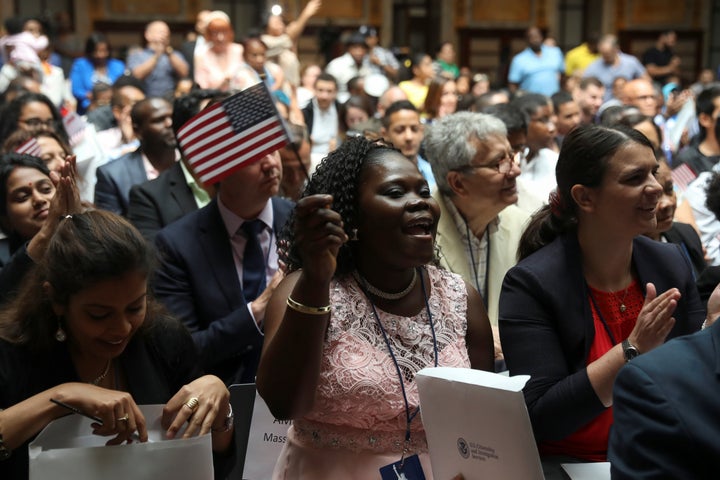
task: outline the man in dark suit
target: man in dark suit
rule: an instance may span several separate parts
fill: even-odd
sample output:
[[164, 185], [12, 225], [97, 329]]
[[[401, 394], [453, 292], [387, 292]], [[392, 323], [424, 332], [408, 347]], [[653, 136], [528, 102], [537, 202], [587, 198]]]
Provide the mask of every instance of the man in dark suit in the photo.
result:
[[[214, 194], [214, 187], [201, 184], [194, 176], [191, 170], [183, 163], [185, 158], [174, 164], [157, 178], [131, 187], [129, 197], [128, 218], [147, 240], [153, 241], [157, 232], [179, 218], [208, 204]], [[172, 122], [175, 135], [182, 126], [202, 109], [209, 100], [223, 94], [216, 90], [196, 90], [175, 100], [173, 104]]]
[[[157, 299], [189, 328], [197, 345], [204, 371], [217, 375], [229, 384], [253, 382], [263, 340], [262, 325], [267, 303], [282, 274], [278, 272], [278, 258], [275, 241], [292, 208], [292, 202], [276, 197], [282, 176], [281, 164], [278, 152], [274, 152], [262, 159], [233, 173], [219, 183], [217, 197], [205, 207], [187, 215], [166, 227], [157, 234], [155, 242], [161, 255], [161, 265], [154, 280], [154, 291]], [[245, 232], [245, 224], [253, 224], [260, 220], [261, 230], [252, 236]], [[248, 250], [255, 238], [260, 251], [251, 257]], [[251, 287], [249, 275], [259, 278]]]
[[[608, 455], [613, 479], [715, 479], [720, 471], [720, 408], [717, 403], [720, 396], [720, 322], [716, 321], [713, 325], [698, 333], [673, 340], [630, 361], [618, 374], [613, 391], [613, 409], [614, 423], [611, 431]], [[708, 319], [716, 319], [718, 298], [709, 306]], [[716, 310], [710, 314], [711, 306]]]
[[147, 98], [136, 103], [131, 110], [131, 117], [134, 131], [140, 142], [140, 147], [135, 151], [125, 155], [98, 168], [94, 202], [98, 208], [105, 209], [126, 217], [129, 203], [129, 192], [132, 186], [157, 177], [161, 173], [171, 167], [179, 157], [176, 147], [177, 143], [172, 128], [172, 106], [167, 100], [160, 98]]

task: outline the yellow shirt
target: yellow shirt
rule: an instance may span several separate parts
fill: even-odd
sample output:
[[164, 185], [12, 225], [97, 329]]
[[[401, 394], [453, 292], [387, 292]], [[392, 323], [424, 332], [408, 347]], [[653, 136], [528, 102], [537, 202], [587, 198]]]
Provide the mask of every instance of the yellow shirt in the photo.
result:
[[421, 112], [424, 108], [424, 103], [428, 90], [428, 86], [426, 85], [421, 86], [410, 80], [399, 82], [398, 86], [405, 92], [408, 97], [408, 100]]
[[566, 73], [567, 76], [571, 76], [575, 73], [581, 74], [586, 67], [600, 56], [599, 53], [592, 53], [589, 49], [587, 43], [583, 43], [567, 52], [565, 57]]

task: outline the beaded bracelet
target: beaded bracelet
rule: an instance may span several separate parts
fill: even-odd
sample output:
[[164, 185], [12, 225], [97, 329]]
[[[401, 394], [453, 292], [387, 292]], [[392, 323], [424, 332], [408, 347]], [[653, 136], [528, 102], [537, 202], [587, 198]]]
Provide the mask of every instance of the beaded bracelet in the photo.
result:
[[313, 307], [302, 304], [294, 300], [288, 295], [287, 304], [291, 309], [301, 313], [312, 315], [323, 315], [331, 312], [331, 305], [320, 307]]

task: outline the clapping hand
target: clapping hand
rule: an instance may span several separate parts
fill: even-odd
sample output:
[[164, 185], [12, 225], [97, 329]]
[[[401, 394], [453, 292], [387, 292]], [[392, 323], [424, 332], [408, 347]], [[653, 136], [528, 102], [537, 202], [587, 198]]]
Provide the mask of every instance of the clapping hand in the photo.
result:
[[646, 287], [646, 296], [644, 304], [639, 315], [635, 326], [629, 336], [630, 343], [636, 346], [640, 353], [645, 353], [655, 348], [663, 343], [674, 325], [676, 320], [672, 317], [681, 295], [678, 289], [671, 288], [658, 296], [654, 284], [648, 283]]

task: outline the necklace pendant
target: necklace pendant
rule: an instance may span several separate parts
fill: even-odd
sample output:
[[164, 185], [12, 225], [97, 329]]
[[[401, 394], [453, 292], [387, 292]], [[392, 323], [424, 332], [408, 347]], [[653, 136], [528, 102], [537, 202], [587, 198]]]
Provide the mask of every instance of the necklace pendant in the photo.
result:
[[620, 312], [623, 313], [625, 312], [627, 308], [626, 307], [624, 304], [621, 304], [619, 308]]

